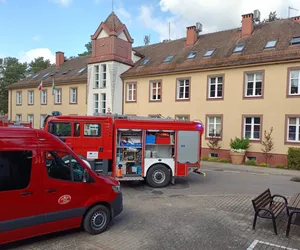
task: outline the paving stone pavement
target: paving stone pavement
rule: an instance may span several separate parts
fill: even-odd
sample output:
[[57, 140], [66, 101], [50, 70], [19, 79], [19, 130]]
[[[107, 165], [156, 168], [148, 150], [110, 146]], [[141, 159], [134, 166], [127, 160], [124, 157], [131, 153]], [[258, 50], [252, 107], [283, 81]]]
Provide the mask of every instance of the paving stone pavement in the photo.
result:
[[[6, 246], [6, 249], [45, 249], [49, 250], [54, 249], [110, 250], [161, 249], [184, 249], [195, 250], [203, 249], [207, 250], [214, 249], [247, 249], [251, 250], [268, 249], [295, 249], [300, 250], [300, 229], [292, 225], [290, 238], [285, 238], [285, 231], [287, 218], [284, 213], [277, 219], [278, 231], [278, 237], [274, 234], [271, 220], [258, 219], [256, 230], [252, 230], [253, 210], [251, 203], [251, 195], [213, 195], [209, 196], [180, 194], [168, 195], [158, 195], [151, 193], [137, 196], [140, 191], [124, 188], [124, 210], [122, 214], [115, 218], [109, 230], [100, 235], [92, 236], [79, 230], [54, 234], [24, 241]], [[248, 248], [253, 244], [254, 248]], [[136, 196], [132, 195], [135, 191]]]

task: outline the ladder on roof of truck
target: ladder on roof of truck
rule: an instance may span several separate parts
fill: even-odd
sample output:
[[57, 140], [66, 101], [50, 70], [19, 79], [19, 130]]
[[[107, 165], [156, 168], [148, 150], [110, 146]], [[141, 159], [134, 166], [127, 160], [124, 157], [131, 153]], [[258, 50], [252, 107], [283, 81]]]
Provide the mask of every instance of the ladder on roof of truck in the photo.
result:
[[25, 121], [0, 121], [0, 126], [9, 127], [24, 127], [31, 128], [32, 125], [31, 122]]

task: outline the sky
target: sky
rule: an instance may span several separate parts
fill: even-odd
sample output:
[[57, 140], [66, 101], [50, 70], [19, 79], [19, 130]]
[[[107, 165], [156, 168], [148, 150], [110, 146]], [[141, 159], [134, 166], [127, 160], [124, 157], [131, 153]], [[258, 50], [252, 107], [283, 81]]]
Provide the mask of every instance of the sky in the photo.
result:
[[200, 22], [203, 26], [203, 33], [207, 33], [241, 26], [241, 15], [251, 13], [257, 9], [261, 12], [261, 20], [268, 17], [269, 11], [276, 11], [279, 18], [288, 18], [288, 6], [295, 8], [290, 10], [290, 17], [300, 15], [300, 0], [187, 0], [60, 0], [0, 0], [0, 58], [9, 56], [16, 57], [22, 62], [29, 62], [40, 55], [54, 63], [55, 59], [55, 51], [63, 51], [67, 57], [76, 56], [86, 50], [84, 46], [90, 39], [100, 24], [113, 10], [127, 27], [134, 41], [133, 47], [143, 45], [145, 35], [150, 35], [150, 44], [157, 43], [169, 38], [169, 25], [170, 27], [170, 39], [176, 39], [186, 36], [186, 27]]

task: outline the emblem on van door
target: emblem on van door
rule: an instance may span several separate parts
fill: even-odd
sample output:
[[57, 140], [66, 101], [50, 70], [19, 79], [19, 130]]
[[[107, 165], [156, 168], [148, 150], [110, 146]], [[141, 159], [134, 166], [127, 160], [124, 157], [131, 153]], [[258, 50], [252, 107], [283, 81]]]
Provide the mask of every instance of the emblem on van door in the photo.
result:
[[60, 205], [64, 205], [70, 202], [71, 200], [71, 196], [69, 195], [65, 195], [61, 196], [58, 200], [58, 202]]

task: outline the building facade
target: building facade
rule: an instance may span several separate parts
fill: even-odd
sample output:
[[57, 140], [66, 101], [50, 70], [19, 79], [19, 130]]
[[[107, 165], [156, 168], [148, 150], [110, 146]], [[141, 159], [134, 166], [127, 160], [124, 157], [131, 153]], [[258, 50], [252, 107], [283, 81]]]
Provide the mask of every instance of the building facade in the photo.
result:
[[[201, 34], [201, 25], [187, 27], [186, 37], [172, 41], [132, 48], [133, 41], [126, 27], [115, 14], [111, 13], [105, 21], [101, 23], [91, 38], [92, 42], [92, 55], [71, 59], [66, 61], [62, 52], [57, 52], [56, 65], [12, 85], [9, 91], [9, 119], [33, 121], [35, 128], [42, 127], [44, 116], [54, 111], [59, 111], [64, 114], [81, 115], [92, 115], [98, 113], [114, 113], [132, 115], [170, 117], [183, 120], [200, 120], [205, 126], [205, 135], [202, 142], [203, 157], [216, 152], [209, 150], [208, 143], [212, 137], [220, 139], [221, 148], [217, 153], [219, 158], [229, 158], [231, 138], [248, 136], [252, 141], [247, 153], [248, 158], [255, 158], [258, 163], [264, 162], [261, 143], [264, 139], [264, 132], [273, 129], [272, 135], [274, 142], [273, 156], [270, 160], [271, 164], [287, 164], [287, 151], [290, 146], [300, 146], [300, 113], [298, 107], [300, 103], [300, 17], [277, 20], [270, 22], [260, 22], [258, 16], [251, 13], [242, 16], [240, 28], [205, 34]], [[52, 85], [54, 81], [55, 89], [52, 96]], [[42, 90], [37, 90], [42, 81]]]

